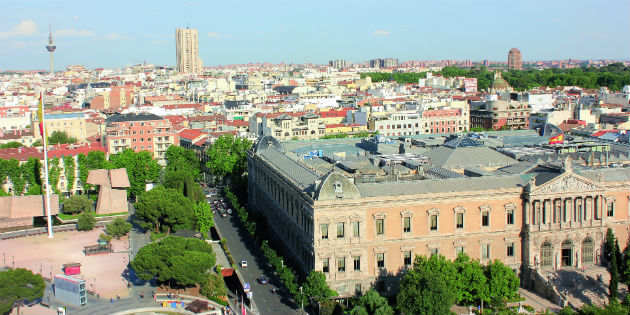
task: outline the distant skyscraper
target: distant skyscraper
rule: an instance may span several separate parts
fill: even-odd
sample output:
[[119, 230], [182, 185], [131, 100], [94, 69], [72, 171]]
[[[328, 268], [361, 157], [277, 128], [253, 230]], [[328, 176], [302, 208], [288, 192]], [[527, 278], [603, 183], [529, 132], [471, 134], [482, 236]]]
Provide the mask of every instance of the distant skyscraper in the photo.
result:
[[329, 65], [334, 68], [339, 69], [344, 69], [349, 67], [349, 65], [348, 61], [344, 60], [331, 60], [330, 62], [329, 60]]
[[199, 57], [198, 36], [198, 31], [195, 29], [185, 28], [187, 29], [177, 28], [176, 31], [176, 47], [177, 67], [177, 71], [181, 73], [200, 73], [202, 68], [202, 61]]
[[46, 46], [47, 51], [49, 51], [50, 55], [50, 72], [53, 73], [53, 52], [55, 51], [56, 47], [54, 44], [51, 28], [51, 26], [49, 23], [49, 36], [48, 43]]
[[511, 48], [508, 54], [508, 69], [511, 70], [522, 70], [522, 56], [520, 50], [516, 48]]

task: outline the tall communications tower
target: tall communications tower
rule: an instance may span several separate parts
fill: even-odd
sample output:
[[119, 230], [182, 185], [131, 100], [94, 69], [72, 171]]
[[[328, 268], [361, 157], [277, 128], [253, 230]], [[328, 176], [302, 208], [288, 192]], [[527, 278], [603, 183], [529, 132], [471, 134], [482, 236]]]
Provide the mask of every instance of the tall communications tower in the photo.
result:
[[49, 34], [48, 43], [46, 46], [47, 51], [50, 53], [50, 70], [51, 74], [54, 73], [53, 68], [53, 52], [55, 51], [56, 47], [54, 44], [51, 27], [51, 24], [49, 24]]

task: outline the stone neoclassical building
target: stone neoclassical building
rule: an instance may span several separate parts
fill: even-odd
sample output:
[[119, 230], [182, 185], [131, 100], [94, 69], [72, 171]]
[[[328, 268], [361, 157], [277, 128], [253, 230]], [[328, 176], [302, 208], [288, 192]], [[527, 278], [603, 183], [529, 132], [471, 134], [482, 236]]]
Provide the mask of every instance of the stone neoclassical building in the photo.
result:
[[261, 137], [248, 153], [249, 208], [266, 216], [269, 229], [283, 248], [285, 257], [292, 259], [306, 273], [313, 269], [324, 272], [331, 287], [344, 297], [374, 286], [383, 291], [395, 287], [399, 274], [412, 264], [415, 256], [441, 254], [452, 260], [461, 251], [484, 263], [498, 258], [523, 276], [530, 270], [588, 266], [598, 263], [607, 227], [613, 228], [623, 248], [628, 239], [630, 180], [630, 169], [622, 168], [591, 170], [574, 170], [569, 159], [555, 167], [539, 165], [521, 173], [460, 178], [364, 182], [346, 177], [334, 170], [324, 174], [302, 162], [291, 153], [284, 152], [283, 145], [271, 136]]

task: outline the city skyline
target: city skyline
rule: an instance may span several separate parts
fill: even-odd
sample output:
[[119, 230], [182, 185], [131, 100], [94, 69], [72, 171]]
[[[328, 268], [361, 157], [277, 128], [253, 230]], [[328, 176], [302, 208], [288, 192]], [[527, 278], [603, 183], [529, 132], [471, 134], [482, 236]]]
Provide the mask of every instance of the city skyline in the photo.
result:
[[104, 67], [118, 67], [145, 62], [172, 66], [176, 65], [174, 29], [189, 27], [199, 29], [199, 56], [207, 66], [268, 62], [327, 64], [329, 60], [341, 59], [356, 63], [376, 58], [397, 58], [401, 61], [412, 60], [481, 60], [506, 61], [509, 49], [515, 47], [522, 51], [523, 61], [575, 59], [627, 59], [630, 54], [630, 29], [627, 24], [630, 5], [627, 1], [610, 1], [602, 14], [591, 14], [598, 1], [571, 2], [565, 1], [550, 2], [534, 1], [511, 3], [492, 1], [469, 3], [451, 1], [419, 3], [405, 2], [386, 4], [375, 2], [323, 2], [311, 3], [228, 1], [214, 3], [124, 2], [89, 3], [68, 0], [63, 10], [45, 1], [8, 1], [2, 2], [0, 13], [0, 70], [23, 70], [46, 69], [49, 61], [45, 46], [47, 38], [47, 24], [51, 22], [56, 45], [55, 62], [57, 71], [71, 64], [82, 64], [89, 68]]

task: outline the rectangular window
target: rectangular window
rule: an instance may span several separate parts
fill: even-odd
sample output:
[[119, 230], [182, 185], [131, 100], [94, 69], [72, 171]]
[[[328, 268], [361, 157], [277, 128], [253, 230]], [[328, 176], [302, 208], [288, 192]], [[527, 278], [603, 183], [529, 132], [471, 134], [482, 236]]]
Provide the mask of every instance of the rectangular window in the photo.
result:
[[513, 225], [514, 223], [514, 210], [509, 210], [507, 213], [507, 224], [509, 225]]
[[337, 223], [337, 238], [343, 238], [344, 236], [344, 223]]
[[608, 203], [607, 204], [607, 216], [609, 217], [613, 217], [614, 215], [614, 203], [610, 202]]
[[430, 257], [433, 256], [437, 255], [439, 252], [440, 251], [436, 248], [432, 248], [431, 250], [430, 248]]
[[507, 256], [510, 257], [514, 257], [514, 243], [508, 243], [507, 248]]
[[338, 257], [337, 262], [338, 271], [341, 272], [345, 272], [345, 257]]
[[430, 218], [430, 230], [433, 231], [437, 230], [438, 228], [438, 220], [437, 215], [431, 215]]
[[362, 283], [356, 283], [355, 286], [355, 293], [356, 295], [360, 295], [362, 293], [361, 284]]
[[360, 256], [354, 256], [353, 259], [354, 270], [356, 271], [360, 271], [361, 267], [360, 260]]
[[488, 244], [482, 244], [482, 258], [485, 259], [489, 259], [490, 257], [490, 245]]
[[384, 253], [381, 253], [377, 254], [377, 267], [379, 268], [383, 268], [385, 267], [384, 258]]
[[411, 251], [405, 251], [403, 254], [404, 265], [406, 266], [410, 266], [412, 262], [412, 258]]
[[482, 211], [482, 226], [485, 227], [489, 226], [489, 213], [488, 211], [484, 211], [483, 213]]
[[411, 218], [409, 217], [404, 217], [403, 220], [403, 232], [407, 233], [411, 232]]
[[322, 239], [328, 239], [328, 224], [320, 224], [321, 233], [322, 237]]
[[328, 273], [329, 271], [329, 258], [324, 258], [322, 261], [322, 272], [324, 273]]
[[377, 219], [376, 222], [376, 231], [377, 235], [381, 235], [384, 234], [384, 219]]
[[464, 214], [462, 213], [457, 213], [456, 216], [456, 228], [460, 229], [464, 227]]
[[464, 247], [462, 246], [457, 246], [456, 249], [456, 255], [459, 255], [460, 253], [464, 253]]
[[359, 221], [354, 221], [353, 223], [352, 221], [353, 237], [358, 237], [360, 236]]

